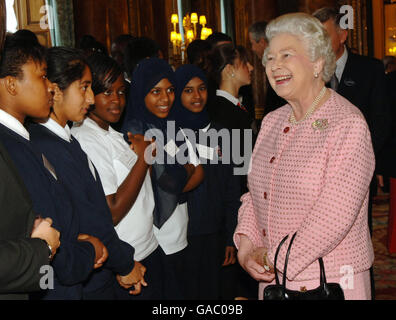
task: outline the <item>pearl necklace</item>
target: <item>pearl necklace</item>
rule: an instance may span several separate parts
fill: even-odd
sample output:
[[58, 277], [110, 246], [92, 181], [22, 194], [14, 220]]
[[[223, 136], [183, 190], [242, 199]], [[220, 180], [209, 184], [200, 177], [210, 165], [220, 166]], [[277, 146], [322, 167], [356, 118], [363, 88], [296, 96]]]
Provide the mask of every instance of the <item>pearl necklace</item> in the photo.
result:
[[294, 125], [295, 125], [303, 121], [311, 115], [316, 109], [318, 105], [318, 104], [325, 94], [327, 88], [324, 86], [321, 90], [317, 97], [314, 100], [311, 106], [305, 114], [301, 119], [297, 121], [295, 118], [293, 109], [289, 118], [289, 122]]

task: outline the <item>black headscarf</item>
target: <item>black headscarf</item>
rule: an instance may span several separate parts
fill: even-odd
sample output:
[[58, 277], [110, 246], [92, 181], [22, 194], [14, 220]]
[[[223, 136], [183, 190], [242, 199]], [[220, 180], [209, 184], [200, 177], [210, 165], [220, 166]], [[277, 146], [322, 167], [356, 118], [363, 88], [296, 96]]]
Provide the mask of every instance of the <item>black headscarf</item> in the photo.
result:
[[131, 121], [136, 122], [140, 122], [144, 127], [144, 131], [153, 128], [160, 129], [161, 131], [166, 132], [167, 122], [168, 118], [162, 119], [157, 117], [148, 110], [145, 104], [145, 98], [152, 88], [163, 79], [168, 79], [171, 84], [175, 85], [175, 78], [173, 70], [165, 60], [157, 58], [147, 58], [140, 61], [134, 71], [132, 77], [129, 99], [127, 104], [124, 124], [121, 131], [125, 131]]
[[188, 128], [194, 130], [198, 130], [206, 127], [210, 122], [210, 121], [206, 106], [204, 108], [201, 112], [197, 113], [192, 112], [183, 106], [181, 100], [181, 96], [185, 87], [191, 79], [197, 77], [202, 80], [207, 87], [207, 79], [204, 73], [200, 68], [196, 66], [191, 64], [187, 64], [182, 66], [177, 69], [175, 73], [176, 81], [176, 86], [175, 103], [170, 113], [169, 118], [175, 120], [177, 127]]
[[[124, 135], [128, 132], [145, 135], [148, 130], [153, 129], [157, 129], [161, 131], [163, 135], [163, 139], [156, 139], [157, 149], [157, 153], [162, 152], [163, 148], [167, 141], [167, 118], [163, 119], [157, 117], [148, 110], [144, 101], [146, 96], [155, 85], [163, 79], [167, 79], [173, 84], [175, 84], [174, 73], [169, 64], [164, 60], [156, 58], [148, 58], [139, 62], [133, 73], [129, 99], [126, 110], [125, 119], [122, 128]], [[165, 156], [165, 163], [159, 163], [155, 162], [152, 166], [151, 178], [152, 182], [155, 201], [154, 218], [154, 225], [159, 229], [170, 218], [181, 199], [182, 191], [187, 182], [187, 173], [184, 167], [176, 162], [169, 165]], [[162, 144], [161, 148], [157, 147]]]

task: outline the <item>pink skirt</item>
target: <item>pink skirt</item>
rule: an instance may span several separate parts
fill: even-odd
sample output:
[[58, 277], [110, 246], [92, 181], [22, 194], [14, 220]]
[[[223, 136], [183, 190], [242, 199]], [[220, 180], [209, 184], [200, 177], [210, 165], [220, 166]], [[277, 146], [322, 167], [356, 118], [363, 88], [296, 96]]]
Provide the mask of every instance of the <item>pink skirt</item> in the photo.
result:
[[[339, 283], [342, 287], [344, 292], [345, 300], [371, 300], [371, 289], [370, 272], [369, 270], [354, 275], [346, 281], [345, 278], [328, 278], [326, 279], [328, 283]], [[318, 287], [320, 283], [319, 278], [314, 280], [300, 281], [286, 281], [286, 288], [299, 291], [303, 289], [310, 290], [314, 289]], [[265, 287], [272, 284], [275, 284], [275, 279], [272, 283], [268, 283], [262, 282], [259, 283], [259, 290], [258, 294], [259, 300], [263, 300], [263, 292]], [[280, 282], [282, 282], [282, 278], [280, 275]]]

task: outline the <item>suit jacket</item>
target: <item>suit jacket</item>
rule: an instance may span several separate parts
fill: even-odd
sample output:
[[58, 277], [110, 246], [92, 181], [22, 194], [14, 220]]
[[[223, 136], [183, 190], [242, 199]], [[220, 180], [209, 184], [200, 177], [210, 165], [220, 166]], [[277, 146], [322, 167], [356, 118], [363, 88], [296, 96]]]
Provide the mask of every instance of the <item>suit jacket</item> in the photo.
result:
[[251, 129], [251, 124], [254, 119], [249, 113], [244, 111], [225, 98], [221, 96], [215, 96], [215, 98], [210, 101], [210, 105], [208, 107], [209, 114], [212, 121], [217, 123], [223, 126], [228, 129]]
[[264, 117], [269, 113], [283, 106], [288, 103], [287, 101], [282, 98], [278, 96], [272, 87], [268, 82], [267, 85], [267, 90], [265, 106], [264, 113]]
[[337, 92], [359, 108], [363, 114], [369, 126], [372, 138], [374, 151], [376, 158], [383, 147], [391, 129], [389, 100], [387, 96], [386, 89], [385, 71], [382, 62], [376, 59], [355, 54], [349, 51], [347, 61], [338, 87]]
[[45, 243], [39, 239], [34, 239], [30, 238], [35, 216], [30, 198], [26, 189], [4, 147], [0, 143], [0, 251], [0, 299], [27, 299], [27, 292], [36, 291], [40, 290], [39, 283], [42, 276], [39, 271], [41, 266], [49, 264], [48, 255], [48, 249]]
[[[253, 120], [249, 114], [249, 113], [241, 109], [225, 98], [221, 96], [216, 96], [209, 104], [208, 110], [211, 121], [216, 123], [229, 130], [233, 140], [232, 129], [239, 129], [239, 143], [232, 144], [232, 148], [239, 146], [239, 150], [236, 150], [236, 154], [244, 155], [245, 159], [250, 155], [254, 145], [256, 137], [253, 134], [251, 127]], [[245, 145], [245, 137], [244, 130], [248, 130], [252, 131], [252, 142]], [[241, 190], [244, 194], [247, 190], [246, 179], [246, 175], [242, 175], [240, 180], [241, 182]], [[233, 150], [230, 154], [234, 154]]]

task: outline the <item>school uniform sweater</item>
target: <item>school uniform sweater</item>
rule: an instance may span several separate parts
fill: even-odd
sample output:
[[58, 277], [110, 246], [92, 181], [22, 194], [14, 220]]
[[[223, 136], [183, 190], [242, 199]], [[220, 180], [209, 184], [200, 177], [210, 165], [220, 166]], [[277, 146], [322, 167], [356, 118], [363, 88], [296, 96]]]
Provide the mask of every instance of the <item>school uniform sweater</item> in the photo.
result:
[[[188, 236], [211, 234], [216, 233], [224, 229], [227, 235], [226, 244], [232, 247], [233, 243], [232, 237], [237, 223], [238, 210], [241, 204], [239, 199], [241, 194], [240, 187], [240, 177], [233, 174], [233, 166], [222, 162], [221, 153], [221, 139], [219, 139], [219, 145], [208, 145], [213, 151], [213, 159], [204, 158], [200, 155], [201, 164], [205, 173], [205, 178], [199, 186], [193, 190], [187, 193], [187, 198], [189, 218], [188, 229]], [[218, 132], [223, 128], [219, 126], [211, 124], [208, 130], [214, 129]], [[196, 131], [196, 140], [199, 144], [198, 138], [200, 137]], [[214, 163], [217, 159], [217, 164]]]
[[[29, 126], [29, 131], [33, 142], [45, 155], [53, 165], [58, 174], [60, 180], [64, 185], [70, 195], [80, 220], [80, 233], [91, 235], [100, 239], [106, 247], [109, 253], [109, 257], [102, 267], [93, 271], [89, 279], [84, 286], [84, 292], [92, 292], [115, 280], [114, 274], [125, 275], [132, 271], [134, 264], [134, 248], [124, 241], [120, 240], [114, 228], [112, 221], [111, 213], [106, 200], [99, 175], [95, 168], [79, 145], [78, 141], [69, 135], [71, 141], [67, 141], [63, 138], [43, 125], [37, 124], [33, 124]], [[57, 124], [60, 129], [64, 129], [51, 119], [52, 125]]]

